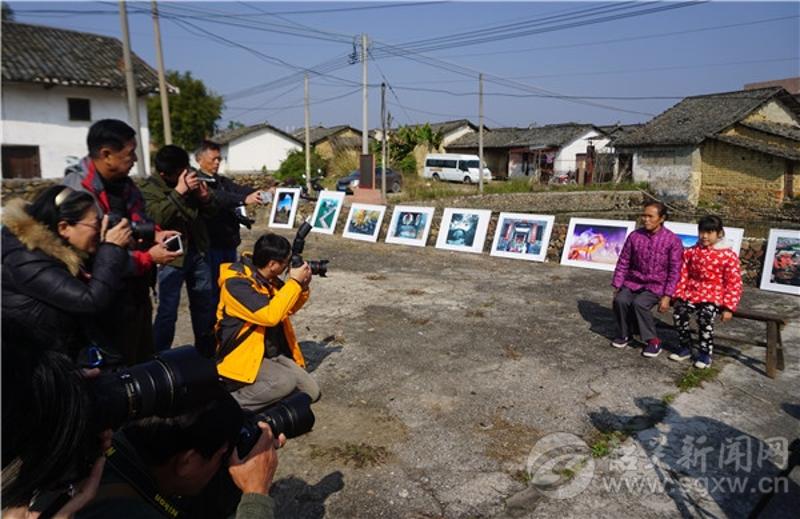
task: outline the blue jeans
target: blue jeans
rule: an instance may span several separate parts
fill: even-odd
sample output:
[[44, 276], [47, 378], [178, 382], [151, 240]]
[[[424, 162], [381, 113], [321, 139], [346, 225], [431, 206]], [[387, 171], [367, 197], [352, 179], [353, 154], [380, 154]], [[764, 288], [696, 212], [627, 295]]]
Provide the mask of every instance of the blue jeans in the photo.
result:
[[219, 300], [220, 288], [218, 282], [221, 264], [226, 263], [232, 263], [238, 261], [237, 253], [237, 249], [235, 248], [223, 249], [215, 249], [213, 248], [209, 250], [206, 257], [209, 265], [212, 278], [212, 289], [213, 305], [215, 309]]
[[212, 275], [207, 260], [191, 248], [184, 257], [184, 265], [180, 268], [164, 265], [158, 267], [158, 308], [153, 326], [155, 346], [156, 351], [163, 351], [171, 348], [175, 333], [175, 328], [183, 283], [186, 282], [192, 326], [195, 339], [195, 346], [203, 355], [212, 355], [214, 351], [213, 327], [215, 320], [215, 310], [212, 301]]

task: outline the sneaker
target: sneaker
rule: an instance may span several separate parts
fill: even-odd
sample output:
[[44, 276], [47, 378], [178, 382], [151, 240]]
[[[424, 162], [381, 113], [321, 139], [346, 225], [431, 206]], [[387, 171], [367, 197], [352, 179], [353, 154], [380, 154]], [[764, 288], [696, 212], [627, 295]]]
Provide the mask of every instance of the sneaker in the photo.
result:
[[669, 355], [669, 359], [675, 361], [684, 361], [688, 360], [692, 357], [692, 353], [690, 349], [684, 347], [674, 352]]
[[694, 362], [694, 367], [698, 368], [703, 369], [710, 367], [712, 363], [712, 358], [708, 353], [700, 352]]
[[661, 350], [661, 342], [657, 339], [652, 339], [647, 342], [647, 346], [645, 348], [642, 353], [643, 356], [651, 358], [656, 357], [660, 354]]
[[611, 342], [611, 346], [617, 348], [624, 348], [628, 346], [628, 338], [624, 338], [620, 337], [621, 338], [616, 338]]

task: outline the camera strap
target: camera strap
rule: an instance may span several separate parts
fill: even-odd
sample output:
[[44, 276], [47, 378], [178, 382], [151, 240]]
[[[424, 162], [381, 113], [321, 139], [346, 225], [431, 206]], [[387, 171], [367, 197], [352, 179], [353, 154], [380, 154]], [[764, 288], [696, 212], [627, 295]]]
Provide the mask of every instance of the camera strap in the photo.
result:
[[[151, 478], [142, 467], [133, 460], [126, 446], [115, 439], [110, 447], [105, 452], [107, 463], [114, 471], [118, 475], [144, 499], [165, 517], [176, 519], [186, 517], [180, 507], [168, 498], [160, 494]], [[102, 484], [98, 494], [103, 495], [103, 486]]]

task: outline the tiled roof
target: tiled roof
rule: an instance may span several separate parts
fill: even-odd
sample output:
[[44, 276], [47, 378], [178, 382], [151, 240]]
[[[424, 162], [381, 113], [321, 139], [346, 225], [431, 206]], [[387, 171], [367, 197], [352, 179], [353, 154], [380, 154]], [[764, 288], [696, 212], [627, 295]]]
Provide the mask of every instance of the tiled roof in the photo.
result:
[[[56, 85], [98, 87], [112, 89], [126, 89], [121, 41], [111, 37], [43, 26], [2, 21], [2, 82], [38, 83]], [[156, 71], [137, 56], [132, 54], [137, 92], [140, 94], [158, 92], [158, 79]]]
[[[582, 135], [596, 128], [590, 124], [568, 123], [564, 124], [555, 124], [529, 128], [496, 128], [484, 133], [484, 148], [543, 147], [559, 148], [573, 141]], [[478, 144], [478, 134], [471, 133], [461, 137], [446, 147], [449, 149], [477, 148]]]
[[[328, 127], [330, 128], [319, 126], [309, 128], [309, 139], [311, 144], [314, 145], [325, 139], [332, 137], [341, 132], [349, 129], [350, 130], [361, 135], [361, 131], [346, 125], [338, 125], [339, 126]], [[305, 129], [301, 128], [294, 132], [293, 137], [305, 143]]]
[[768, 133], [796, 141], [800, 141], [800, 127], [769, 121], [752, 121], [740, 123], [744, 126], [763, 132]]
[[695, 145], [707, 138], [712, 137], [731, 125], [737, 122], [769, 100], [778, 99], [786, 104], [789, 109], [797, 112], [798, 108], [796, 100], [780, 87], [767, 88], [688, 97], [650, 121], [640, 128], [615, 140], [615, 147], [625, 147], [671, 145]]
[[240, 138], [263, 129], [268, 129], [298, 144], [302, 144], [302, 142], [294, 136], [279, 129], [267, 123], [262, 123], [254, 125], [238, 128], [220, 133], [211, 138], [212, 141], [220, 145], [225, 145]]
[[717, 140], [733, 145], [761, 152], [765, 154], [784, 158], [796, 161], [800, 161], [800, 146], [795, 146], [791, 147], [748, 138], [743, 136], [731, 135], [713, 137]]

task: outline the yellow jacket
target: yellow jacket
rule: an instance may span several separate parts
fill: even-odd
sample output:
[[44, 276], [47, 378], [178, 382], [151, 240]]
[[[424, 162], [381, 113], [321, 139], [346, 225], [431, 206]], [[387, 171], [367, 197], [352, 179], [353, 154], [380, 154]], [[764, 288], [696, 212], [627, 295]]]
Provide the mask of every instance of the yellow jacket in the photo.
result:
[[217, 323], [215, 329], [217, 341], [217, 367], [219, 375], [235, 381], [254, 383], [264, 355], [267, 336], [267, 329], [282, 326], [288, 348], [287, 354], [301, 367], [305, 367], [305, 361], [289, 317], [303, 306], [309, 297], [308, 290], [303, 291], [299, 283], [291, 278], [284, 284], [278, 280], [279, 288], [273, 287], [267, 280], [260, 276], [248, 255], [243, 255], [241, 262], [221, 264], [220, 273], [220, 299], [217, 310]]

